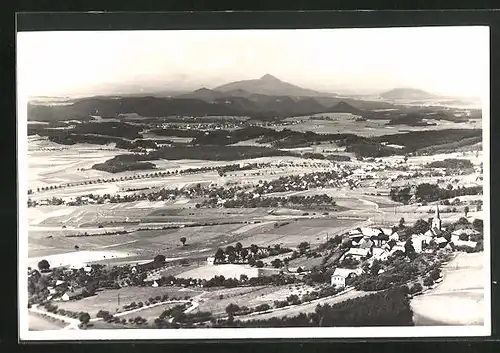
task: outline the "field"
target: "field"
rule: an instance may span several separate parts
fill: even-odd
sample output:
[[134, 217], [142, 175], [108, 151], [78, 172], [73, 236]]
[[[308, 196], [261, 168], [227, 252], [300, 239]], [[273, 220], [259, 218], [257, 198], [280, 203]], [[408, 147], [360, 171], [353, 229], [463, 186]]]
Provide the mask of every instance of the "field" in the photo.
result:
[[384, 125], [390, 120], [377, 120], [355, 121], [355, 117], [349, 114], [336, 113], [332, 114], [317, 114], [320, 116], [328, 116], [335, 120], [317, 120], [306, 117], [298, 117], [285, 119], [288, 121], [297, 121], [300, 123], [293, 125], [285, 126], [291, 130], [303, 132], [310, 131], [323, 134], [332, 133], [345, 133], [347, 132], [366, 137], [379, 136], [389, 134], [412, 131], [432, 130], [453, 129], [461, 128], [466, 129], [481, 128], [481, 120], [473, 120], [474, 124], [466, 123], [456, 123], [448, 121], [432, 121], [438, 125], [427, 127], [415, 127], [404, 125], [388, 126]]
[[159, 317], [162, 312], [175, 306], [180, 304], [170, 303], [165, 303], [167, 304], [163, 304], [154, 306], [138, 311], [123, 315], [119, 315], [120, 319], [124, 319], [128, 320], [130, 318], [135, 318], [139, 316], [145, 319], [150, 323], [152, 323], [155, 319]]
[[[58, 145], [42, 139], [30, 138], [29, 151], [30, 186], [34, 191], [29, 198], [40, 201], [54, 196], [66, 200], [90, 194], [131, 194], [177, 188], [186, 190], [197, 185], [213, 188], [211, 198], [230, 199], [214, 187], [233, 187], [251, 191], [253, 185], [285, 176], [302, 176], [306, 173], [332, 171], [337, 163], [352, 168], [356, 172], [338, 183], [334, 180], [325, 182], [322, 187], [299, 191], [293, 186], [279, 189], [291, 191], [265, 194], [264, 197], [312, 196], [326, 194], [336, 202], [323, 208], [311, 206], [278, 207], [272, 211], [268, 208], [199, 208], [206, 196], [179, 197], [174, 200], [137, 201], [122, 203], [91, 204], [78, 206], [38, 206], [28, 208], [28, 266], [37, 267], [39, 260], [46, 259], [52, 267], [67, 265], [79, 267], [89, 263], [98, 263], [111, 266], [146, 262], [161, 254], [166, 257], [167, 266], [147, 273], [147, 281], [170, 275], [183, 278], [210, 279], [217, 275], [227, 278], [257, 277], [260, 271], [247, 265], [208, 265], [206, 259], [218, 250], [241, 243], [245, 248], [253, 244], [262, 247], [278, 245], [295, 250], [301, 242], [308, 242], [313, 250], [328, 239], [358, 227], [377, 226], [392, 227], [403, 217], [407, 224], [433, 216], [429, 213], [436, 205], [403, 205], [392, 201], [388, 195], [391, 187], [423, 183], [437, 183], [444, 188], [449, 184], [476, 185], [481, 183], [477, 178], [478, 173], [445, 177], [394, 178], [401, 173], [399, 166], [423, 166], [432, 161], [450, 158], [466, 158], [478, 166], [481, 162], [482, 154], [460, 152], [428, 156], [395, 156], [366, 160], [354, 158], [344, 162], [293, 157], [267, 157], [237, 161], [163, 160], [154, 161], [158, 172], [169, 171], [168, 176], [152, 178], [154, 171], [109, 173], [92, 170], [91, 166], [126, 152], [113, 147], [81, 144], [69, 146]], [[316, 289], [303, 284], [286, 286], [263, 286], [230, 288], [134, 287], [98, 291], [96, 295], [76, 301], [57, 301], [59, 308], [74, 311], [87, 311], [94, 319], [99, 310], [106, 310], [112, 313], [123, 312], [123, 306], [135, 302], [145, 302], [151, 297], [164, 294], [181, 299], [187, 297], [199, 304], [198, 311], [210, 311], [217, 317], [226, 317], [225, 309], [231, 303], [251, 308], [264, 303], [273, 306], [274, 301], [286, 299], [291, 293], [300, 296]], [[436, 289], [412, 300], [418, 324], [424, 322], [440, 322], [481, 323], [482, 318], [476, 315], [484, 304], [482, 269], [478, 264], [479, 259], [466, 255], [449, 264], [445, 271], [444, 281]], [[355, 122], [352, 115], [336, 114], [333, 121], [307, 120], [285, 127], [299, 131], [310, 130], [323, 133], [354, 133], [365, 137], [422, 129], [403, 126], [385, 126], [386, 121]], [[320, 299], [314, 302], [238, 318], [243, 320], [290, 316], [314, 311], [317, 304], [336, 303], [367, 294], [362, 292], [349, 291], [338, 296]], [[260, 169], [229, 171], [222, 176], [215, 170], [190, 174], [179, 174], [174, 172], [190, 168], [215, 167], [242, 163], [270, 164]], [[308, 147], [290, 149], [298, 153], [348, 154], [341, 147], [329, 141]], [[126, 319], [142, 316], [151, 324], [164, 310], [173, 305], [169, 303], [122, 315]], [[289, 262], [291, 271], [299, 267], [308, 270], [323, 263], [324, 257], [302, 256]], [[60, 324], [41, 317], [29, 317], [32, 329], [60, 329]], [[58, 185], [78, 181], [97, 181], [98, 177], [109, 180], [105, 182], [37, 191], [37, 187]], [[385, 162], [390, 165], [387, 170], [373, 172], [377, 177], [362, 180], [360, 174]], [[457, 220], [464, 212], [459, 206], [456, 213], [441, 212], [443, 223]], [[457, 128], [473, 128], [471, 124], [455, 124], [441, 121], [432, 129]], [[96, 321], [91, 329], [108, 329], [122, 326]], [[284, 258], [291, 255], [287, 253], [263, 259], [266, 269], [271, 270], [269, 263], [275, 258]], [[256, 139], [238, 142], [237, 146], [256, 145]], [[481, 196], [462, 197], [461, 201], [472, 201]], [[133, 180], [123, 180], [132, 175], [142, 176]], [[188, 142], [187, 138], [176, 138], [175, 142]], [[469, 216], [483, 216], [472, 210]], [[457, 319], [450, 311], [462, 314]], [[134, 325], [126, 325], [122, 327], [141, 328]], [[305, 118], [291, 118], [296, 121]]]
[[369, 294], [368, 292], [354, 291], [350, 291], [337, 295], [339, 296], [330, 297], [323, 299], [315, 300], [309, 303], [287, 307], [279, 309], [273, 310], [271, 313], [255, 314], [239, 317], [241, 318], [237, 318], [242, 321], [253, 320], [262, 320], [269, 319], [275, 317], [285, 317], [283, 316], [291, 317], [296, 316], [302, 313], [306, 313], [313, 312], [318, 304], [323, 305], [327, 303], [331, 305], [347, 300], [361, 297]]
[[195, 268], [182, 273], [177, 276], [183, 278], [197, 278], [209, 280], [215, 276], [223, 276], [226, 278], [234, 278], [239, 279], [241, 275], [245, 275], [249, 278], [258, 277], [258, 269], [243, 265], [222, 264], [220, 265], [207, 265]]
[[[124, 288], [107, 290], [98, 292], [95, 296], [88, 297], [77, 301], [57, 302], [59, 308], [76, 312], [87, 311], [93, 319], [99, 310], [106, 310], [113, 314], [118, 311], [123, 311], [123, 305], [128, 305], [133, 302], [137, 303], [142, 301], [143, 303], [152, 297], [161, 296], [168, 294], [170, 298], [175, 297], [179, 298], [192, 297], [202, 293], [199, 291], [170, 287], [122, 287]], [[141, 311], [137, 311], [134, 317], [141, 315]], [[118, 298], [120, 302], [118, 306]]]
[[67, 324], [57, 320], [48, 318], [38, 314], [29, 311], [28, 316], [28, 327], [30, 331], [37, 331], [56, 330], [60, 330], [66, 326]]
[[314, 289], [304, 285], [299, 285], [295, 286], [266, 286], [248, 287], [225, 289], [210, 290], [199, 298], [199, 311], [211, 311], [215, 314], [225, 314], [225, 308], [231, 303], [240, 306], [254, 307], [263, 304], [267, 304], [273, 306], [274, 301], [286, 299], [289, 295], [294, 294], [299, 296]]
[[443, 281], [434, 289], [424, 294], [413, 299], [411, 305], [416, 317], [415, 320], [416, 325], [428, 324], [429, 320], [440, 324], [457, 325], [483, 325], [485, 318], [485, 311], [484, 282], [485, 278], [484, 271], [484, 252], [468, 254], [462, 253], [458, 254], [456, 258], [448, 263], [443, 269]]
[[[113, 157], [118, 154], [122, 154], [124, 151], [108, 146], [100, 146], [83, 144], [79, 144], [71, 146], [65, 146], [54, 143], [36, 136], [32, 136], [28, 138], [28, 187], [34, 189], [47, 185], [64, 183], [91, 178], [105, 177], [106, 173], [90, 169], [93, 164], [100, 163]], [[85, 169], [84, 174], [76, 169]]]

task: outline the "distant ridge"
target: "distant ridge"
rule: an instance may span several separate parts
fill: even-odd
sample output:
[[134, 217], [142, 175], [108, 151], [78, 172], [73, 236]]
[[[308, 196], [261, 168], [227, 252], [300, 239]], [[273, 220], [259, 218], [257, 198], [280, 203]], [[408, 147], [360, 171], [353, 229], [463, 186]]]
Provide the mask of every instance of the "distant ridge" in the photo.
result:
[[224, 92], [237, 91], [237, 90], [260, 94], [280, 96], [333, 96], [333, 94], [329, 94], [309, 89], [303, 88], [281, 80], [270, 74], [266, 74], [258, 79], [245, 80], [233, 82], [214, 88], [214, 90]]
[[327, 112], [334, 113], [349, 113], [355, 115], [360, 115], [364, 113], [364, 111], [353, 106], [349, 104], [344, 101], [340, 101], [340, 102], [328, 109]]
[[397, 88], [380, 94], [380, 98], [381, 97], [385, 99], [398, 100], [422, 100], [440, 98], [440, 96], [424, 91], [420, 89], [408, 88]]

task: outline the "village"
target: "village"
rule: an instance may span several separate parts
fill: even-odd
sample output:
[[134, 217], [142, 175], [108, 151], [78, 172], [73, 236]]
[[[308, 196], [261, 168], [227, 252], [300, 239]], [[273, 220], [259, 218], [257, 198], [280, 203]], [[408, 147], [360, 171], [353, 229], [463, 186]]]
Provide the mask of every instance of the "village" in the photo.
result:
[[[153, 261], [111, 267], [97, 264], [78, 265], [62, 268], [51, 268], [49, 263], [43, 259], [38, 265], [38, 269], [29, 269], [30, 310], [48, 316], [57, 321], [64, 317], [82, 321], [72, 328], [90, 328], [102, 321], [112, 325], [135, 325], [162, 328], [178, 325], [182, 327], [224, 325], [235, 316], [244, 321], [247, 316], [268, 315], [276, 310], [282, 311], [291, 306], [299, 306], [325, 298], [335, 298], [350, 295], [353, 290], [368, 293], [372, 290], [379, 290], [395, 284], [408, 286], [411, 296], [424, 294], [443, 280], [439, 272], [439, 264], [448, 262], [456, 252], [471, 253], [483, 250], [482, 219], [464, 215], [450, 224], [449, 218], [445, 226], [441, 219], [439, 205], [435, 205], [433, 218], [427, 221], [419, 220], [413, 225], [406, 225], [404, 219], [390, 228], [372, 226], [356, 228], [328, 239], [316, 248], [304, 241], [295, 247], [282, 247], [278, 244], [265, 247], [253, 245], [245, 247], [240, 243], [223, 249], [219, 248], [215, 254], [206, 258], [205, 264], [199, 262], [195, 267], [189, 266], [185, 272], [178, 271], [190, 263], [186, 260], [165, 262], [165, 255], [157, 255]], [[285, 301], [275, 298], [251, 308], [253, 297], [233, 295], [235, 303], [228, 303], [245, 309], [232, 312], [209, 312], [206, 302], [210, 302], [217, 291], [223, 293], [228, 289], [254, 288], [258, 291], [266, 287], [276, 287], [277, 292], [292, 285], [301, 289], [289, 291]], [[105, 291], [117, 291], [118, 303], [115, 310], [107, 310], [114, 299], [109, 297], [100, 311], [87, 314], [83, 302], [94, 299], [98, 301]], [[149, 288], [157, 295], [120, 306], [120, 291], [129, 288]], [[403, 265], [393, 266], [402, 259], [411, 264], [415, 261], [428, 261], [426, 271], [396, 278], [394, 272], [402, 271]], [[160, 316], [129, 320], [125, 323], [120, 317], [127, 316], [129, 311], [140, 314], [154, 308]], [[299, 260], [316, 258], [321, 259], [321, 265], [309, 267], [293, 266]], [[391, 272], [390, 282], [371, 288], [369, 282]], [[174, 305], [183, 305], [184, 316], [174, 310], [175, 318], [164, 314]], [[47, 314], [40, 313], [40, 305], [45, 307]], [[199, 311], [200, 305], [208, 311]], [[73, 311], [67, 308], [80, 308]]]

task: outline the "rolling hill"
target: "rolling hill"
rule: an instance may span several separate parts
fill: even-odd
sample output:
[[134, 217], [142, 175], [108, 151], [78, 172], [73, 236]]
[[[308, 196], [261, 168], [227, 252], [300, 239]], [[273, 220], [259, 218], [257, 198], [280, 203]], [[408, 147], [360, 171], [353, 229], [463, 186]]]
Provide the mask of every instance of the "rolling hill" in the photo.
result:
[[340, 102], [333, 106], [327, 109], [326, 112], [335, 113], [350, 113], [354, 115], [363, 115], [365, 112], [362, 110], [351, 105], [351, 104], [347, 103], [344, 101], [340, 101]]
[[224, 92], [229, 92], [237, 90], [242, 90], [251, 93], [282, 96], [330, 96], [333, 94], [328, 94], [313, 90], [303, 88], [281, 80], [269, 74], [266, 74], [260, 78], [233, 82], [214, 88], [214, 90]]
[[440, 98], [440, 96], [418, 89], [410, 88], [397, 88], [380, 94], [381, 97], [385, 99], [396, 100], [423, 100]]

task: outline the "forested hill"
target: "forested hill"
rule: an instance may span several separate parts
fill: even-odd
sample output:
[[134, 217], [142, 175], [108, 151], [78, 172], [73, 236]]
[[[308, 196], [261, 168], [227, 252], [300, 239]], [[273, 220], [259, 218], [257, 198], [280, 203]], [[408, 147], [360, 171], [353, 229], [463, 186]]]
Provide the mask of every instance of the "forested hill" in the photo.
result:
[[113, 117], [121, 114], [134, 113], [144, 117], [191, 116], [199, 117], [210, 116], [247, 116], [255, 118], [266, 118], [298, 116], [329, 112], [341, 112], [350, 113], [360, 111], [364, 109], [375, 109], [380, 106], [380, 102], [359, 101], [352, 99], [339, 105], [340, 100], [328, 97], [320, 103], [315, 97], [298, 97], [253, 95], [249, 97], [239, 97], [214, 95], [204, 92], [201, 98], [188, 98], [189, 96], [169, 98], [165, 97], [100, 97], [79, 99], [71, 104], [50, 106], [30, 103], [28, 105], [28, 121], [58, 121], [75, 119], [82, 120], [88, 119], [90, 115]]

